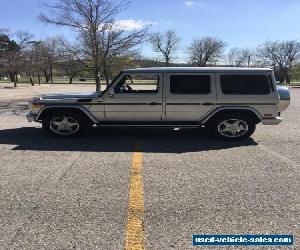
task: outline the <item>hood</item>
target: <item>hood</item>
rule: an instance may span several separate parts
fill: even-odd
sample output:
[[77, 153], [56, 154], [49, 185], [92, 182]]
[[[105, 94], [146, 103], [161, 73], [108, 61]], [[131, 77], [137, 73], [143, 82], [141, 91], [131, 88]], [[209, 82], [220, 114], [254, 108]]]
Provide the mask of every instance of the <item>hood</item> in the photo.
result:
[[101, 92], [89, 92], [87, 93], [70, 93], [54, 94], [44, 95], [39, 98], [42, 100], [56, 100], [73, 99], [82, 99], [95, 98], [100, 96], [101, 94]]

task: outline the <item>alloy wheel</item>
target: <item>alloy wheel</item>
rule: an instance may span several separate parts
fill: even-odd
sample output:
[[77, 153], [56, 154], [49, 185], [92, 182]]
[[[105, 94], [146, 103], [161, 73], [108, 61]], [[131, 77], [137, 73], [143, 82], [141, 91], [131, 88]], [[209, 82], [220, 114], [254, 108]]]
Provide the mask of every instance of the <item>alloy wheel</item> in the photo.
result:
[[49, 126], [51, 130], [55, 133], [59, 135], [64, 135], [66, 136], [74, 134], [79, 131], [80, 126], [78, 121], [71, 117], [67, 116], [58, 116], [60, 117], [56, 117], [51, 120]]
[[245, 121], [238, 119], [229, 119], [221, 122], [218, 126], [218, 132], [223, 136], [233, 138], [237, 138], [243, 136], [248, 130], [249, 129], [247, 124]]

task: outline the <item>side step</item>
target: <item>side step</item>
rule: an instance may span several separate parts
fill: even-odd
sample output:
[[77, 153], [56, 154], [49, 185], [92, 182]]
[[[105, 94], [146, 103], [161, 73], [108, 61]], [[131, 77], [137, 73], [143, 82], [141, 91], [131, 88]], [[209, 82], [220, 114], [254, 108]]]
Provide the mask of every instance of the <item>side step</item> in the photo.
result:
[[147, 128], [197, 128], [201, 126], [197, 124], [98, 124], [99, 127], [121, 127], [119, 128], [126, 127], [134, 127], [136, 128], [140, 127]]

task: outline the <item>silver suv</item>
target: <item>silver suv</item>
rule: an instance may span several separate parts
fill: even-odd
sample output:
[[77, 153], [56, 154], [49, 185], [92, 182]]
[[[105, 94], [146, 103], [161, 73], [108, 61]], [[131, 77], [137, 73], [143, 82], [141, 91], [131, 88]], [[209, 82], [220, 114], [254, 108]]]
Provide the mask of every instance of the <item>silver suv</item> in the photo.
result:
[[265, 125], [276, 125], [281, 122], [280, 113], [288, 107], [290, 102], [290, 96], [288, 88], [277, 86], [273, 71], [268, 68], [237, 68], [207, 67], [201, 68], [189, 67], [169, 68], [144, 68], [123, 70], [104, 91], [84, 94], [67, 94], [47, 95], [34, 99], [29, 103], [30, 112], [27, 116], [28, 121], [41, 122], [45, 130], [51, 134], [65, 137], [69, 137], [80, 133], [94, 125], [103, 126], [176, 127], [182, 128], [187, 127], [207, 127], [218, 136], [231, 140], [249, 137], [254, 131], [257, 123], [261, 123]]

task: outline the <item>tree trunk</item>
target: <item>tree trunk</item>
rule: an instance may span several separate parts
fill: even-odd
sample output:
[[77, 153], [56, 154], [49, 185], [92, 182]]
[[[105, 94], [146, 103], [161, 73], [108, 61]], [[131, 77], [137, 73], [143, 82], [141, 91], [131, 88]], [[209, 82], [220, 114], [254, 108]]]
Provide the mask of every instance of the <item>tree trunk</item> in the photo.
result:
[[17, 87], [17, 81], [16, 80], [17, 76], [14, 72], [13, 74], [13, 77], [14, 87]]
[[287, 72], [286, 77], [286, 83], [289, 84], [290, 84], [290, 76]]
[[9, 77], [11, 82], [14, 82], [14, 77], [13, 73], [9, 72]]
[[73, 76], [72, 74], [70, 77], [69, 75], [69, 84], [72, 84]]
[[44, 73], [46, 84], [47, 84], [49, 80], [48, 77], [47, 71], [42, 72]]
[[41, 82], [40, 79], [40, 75], [38, 71], [37, 76], [38, 74], [38, 83], [40, 86]]
[[169, 61], [171, 61], [167, 58], [166, 57], [165, 66], [168, 67], [169, 67]]
[[53, 68], [51, 64], [50, 69], [50, 80], [53, 85]]
[[100, 77], [99, 76], [99, 71], [96, 70], [94, 74], [95, 76], [96, 87], [96, 91], [100, 91], [101, 89]]
[[109, 79], [110, 81], [109, 76], [108, 74], [105, 76], [106, 82], [107, 87], [109, 84]]
[[31, 85], [32, 86], [34, 86], [34, 82], [31, 74], [30, 72], [29, 77]]
[[104, 67], [104, 73], [103, 71], [106, 82], [107, 87], [109, 84], [109, 70], [107, 66], [105, 64]]
[[31, 85], [32, 86], [34, 86], [34, 82], [32, 76], [32, 56], [30, 53], [30, 57], [29, 72], [29, 77]]

